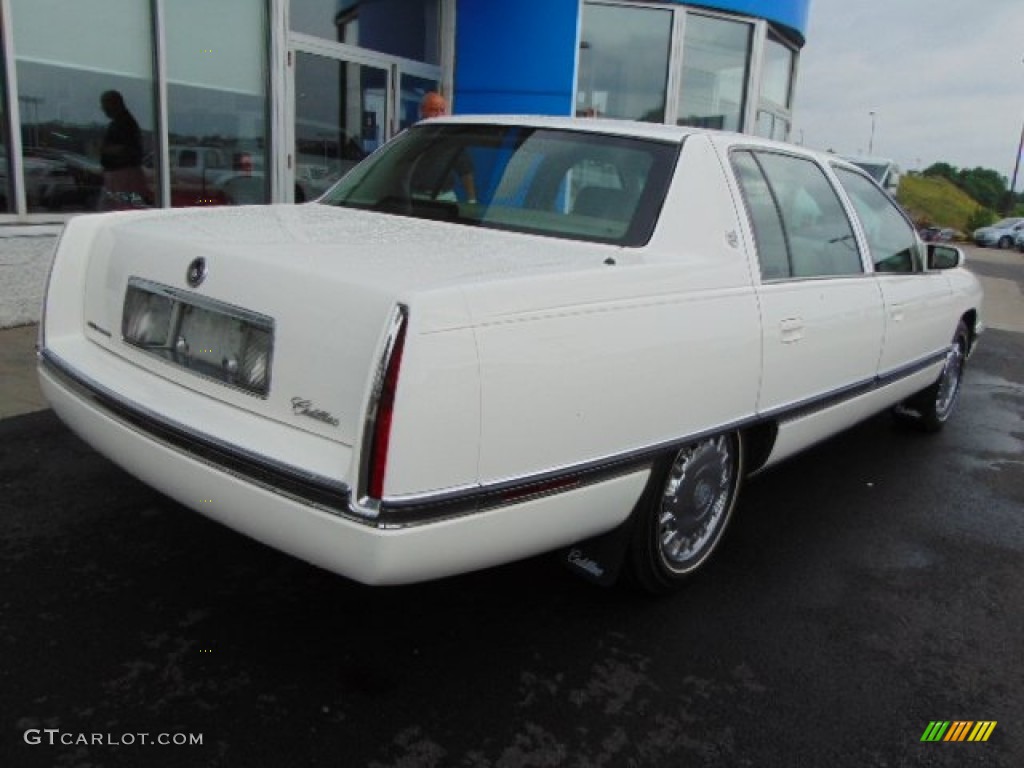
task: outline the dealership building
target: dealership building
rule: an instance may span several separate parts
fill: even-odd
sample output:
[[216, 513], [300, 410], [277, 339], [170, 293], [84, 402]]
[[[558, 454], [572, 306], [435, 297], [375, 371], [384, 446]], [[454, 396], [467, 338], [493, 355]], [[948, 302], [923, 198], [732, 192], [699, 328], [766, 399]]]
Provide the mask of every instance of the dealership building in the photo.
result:
[[[708, 0], [698, 3], [615, 0], [75, 0], [0, 0], [0, 266], [23, 265], [22, 279], [39, 292], [53, 236], [69, 215], [113, 207], [219, 205], [305, 201], [317, 196], [361, 158], [418, 118], [419, 100], [427, 90], [439, 90], [449, 98], [453, 112], [596, 116], [725, 129], [784, 139], [790, 132], [794, 83], [811, 0]], [[100, 160], [112, 118], [101, 107], [101, 96], [116, 90], [143, 134], [138, 191], [111, 204]], [[0, 285], [0, 326], [32, 321], [39, 295], [11, 299]], [[23, 303], [12, 321], [11, 301]]]

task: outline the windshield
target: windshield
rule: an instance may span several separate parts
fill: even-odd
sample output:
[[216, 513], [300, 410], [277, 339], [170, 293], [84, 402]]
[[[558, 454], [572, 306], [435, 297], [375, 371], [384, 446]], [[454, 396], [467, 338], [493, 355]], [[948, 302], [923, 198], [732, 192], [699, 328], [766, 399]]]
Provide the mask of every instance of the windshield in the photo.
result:
[[321, 203], [483, 227], [631, 246], [643, 245], [650, 238], [672, 174], [679, 145], [671, 142], [524, 126], [445, 124], [423, 124], [412, 127], [352, 170], [321, 199]]

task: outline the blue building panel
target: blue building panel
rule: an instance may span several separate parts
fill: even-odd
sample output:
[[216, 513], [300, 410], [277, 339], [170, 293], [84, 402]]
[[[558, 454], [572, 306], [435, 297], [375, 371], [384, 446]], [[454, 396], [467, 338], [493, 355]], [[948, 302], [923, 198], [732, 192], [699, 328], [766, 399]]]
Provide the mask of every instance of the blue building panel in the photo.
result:
[[[513, 3], [490, 0], [456, 0], [455, 68], [453, 109], [455, 113], [572, 115], [575, 103], [574, 85], [581, 3], [577, 0], [517, 0]], [[682, 5], [712, 9], [766, 19], [788, 29], [794, 42], [803, 44], [811, 0], [669, 0]]]
[[570, 115], [573, 109], [579, 3], [575, 0], [518, 0], [514, 5], [487, 0], [458, 0], [456, 8], [456, 88], [453, 101], [454, 111], [458, 113], [510, 113]]

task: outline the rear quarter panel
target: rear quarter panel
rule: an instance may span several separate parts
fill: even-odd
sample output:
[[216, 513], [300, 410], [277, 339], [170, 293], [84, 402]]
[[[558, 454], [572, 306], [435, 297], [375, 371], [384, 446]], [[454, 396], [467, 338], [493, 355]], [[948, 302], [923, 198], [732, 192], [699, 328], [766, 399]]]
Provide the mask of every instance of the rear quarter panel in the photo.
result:
[[573, 274], [481, 285], [467, 294], [480, 354], [481, 410], [480, 478], [483, 483], [511, 479], [645, 449], [739, 421], [754, 414], [761, 363], [759, 319], [747, 255], [739, 240], [735, 209], [717, 156], [703, 137], [691, 137], [682, 149], [677, 172], [652, 240], [645, 248], [629, 250], [595, 245], [594, 269]]

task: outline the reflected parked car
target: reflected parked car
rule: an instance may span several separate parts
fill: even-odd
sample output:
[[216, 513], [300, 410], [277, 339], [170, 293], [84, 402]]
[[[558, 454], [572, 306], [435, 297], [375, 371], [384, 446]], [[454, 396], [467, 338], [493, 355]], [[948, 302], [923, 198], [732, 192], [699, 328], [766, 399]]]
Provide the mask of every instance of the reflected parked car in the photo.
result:
[[[869, 175], [839, 158], [749, 136], [700, 129], [592, 119], [475, 117], [436, 119], [411, 127], [358, 165], [316, 203], [74, 217], [59, 242], [43, 314], [39, 375], [43, 390], [58, 415], [101, 452], [178, 502], [281, 550], [367, 584], [397, 584], [439, 578], [555, 550], [582, 576], [607, 584], [623, 570], [652, 592], [674, 589], [704, 565], [723, 537], [747, 474], [776, 464], [872, 414], [895, 407], [929, 432], [941, 429], [956, 409], [965, 364], [981, 332], [981, 288], [956, 247], [922, 243], [911, 222]], [[473, 174], [475, 198], [463, 182]]]
[[33, 147], [25, 150], [24, 171], [27, 203], [30, 209], [61, 210], [95, 210], [103, 187], [103, 170], [98, 161], [87, 156], [67, 151], [41, 147]]
[[963, 234], [952, 228], [943, 228], [933, 226], [929, 227], [925, 227], [920, 230], [920, 235], [925, 242], [952, 242], [961, 238]]

